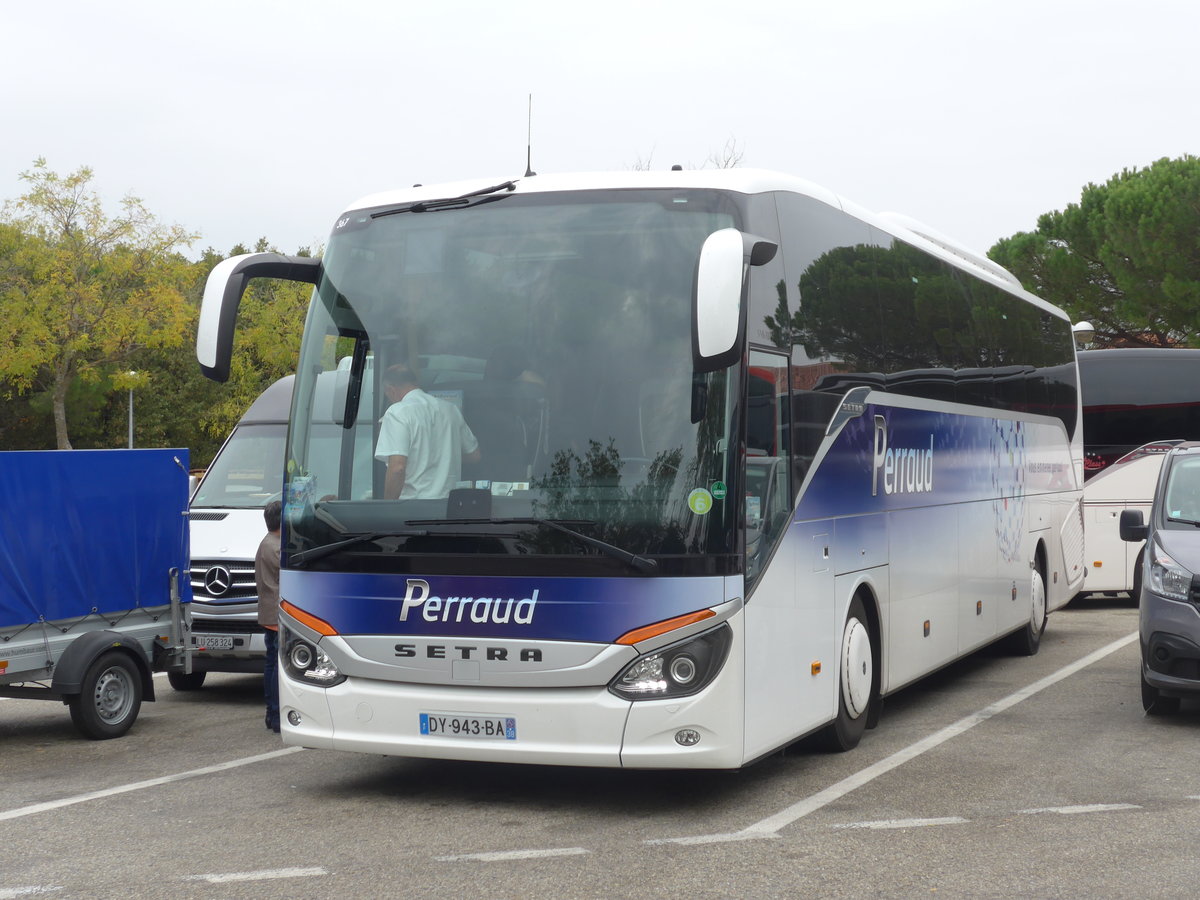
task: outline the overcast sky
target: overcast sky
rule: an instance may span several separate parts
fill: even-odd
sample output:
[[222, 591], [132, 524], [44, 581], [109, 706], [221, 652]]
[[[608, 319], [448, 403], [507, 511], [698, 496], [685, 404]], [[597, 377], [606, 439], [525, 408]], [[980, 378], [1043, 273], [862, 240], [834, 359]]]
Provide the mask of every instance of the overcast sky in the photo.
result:
[[22, 194], [20, 175], [40, 156], [61, 175], [87, 165], [115, 214], [120, 196], [137, 195], [159, 219], [201, 234], [188, 255], [265, 238], [285, 253], [322, 244], [338, 212], [364, 194], [417, 183], [517, 176], [525, 170], [528, 98], [533, 95], [533, 168], [542, 173], [700, 165], [732, 141], [747, 166], [781, 170], [816, 182], [867, 208], [906, 213], [982, 252], [1003, 236], [1035, 228], [1038, 215], [1076, 201], [1084, 185], [1161, 158], [1200, 153], [1200, 2], [1189, 0], [653, 0], [469, 2], [465, 0], [210, 0], [185, 4], [157, 0], [46, 0], [38, 4], [0, 0], [0, 200]]

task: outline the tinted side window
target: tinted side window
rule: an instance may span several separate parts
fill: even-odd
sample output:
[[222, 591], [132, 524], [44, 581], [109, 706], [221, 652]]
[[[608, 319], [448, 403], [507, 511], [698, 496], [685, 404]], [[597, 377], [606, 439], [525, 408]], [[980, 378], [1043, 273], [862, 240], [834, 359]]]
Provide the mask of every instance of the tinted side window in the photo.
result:
[[788, 447], [790, 436], [789, 420], [790, 412], [788, 382], [789, 376], [788, 357], [784, 354], [750, 351], [747, 382], [745, 499], [746, 569], [747, 584], [752, 587], [786, 529], [793, 506], [794, 491], [789, 484], [790, 474]]
[[762, 341], [782, 349], [792, 344], [798, 456], [803, 456], [806, 441], [801, 433], [806, 422], [815, 440], [827, 422], [831, 404], [811, 401], [812, 394], [841, 394], [860, 384], [903, 395], [1023, 413], [1059, 416], [1072, 434], [1076, 422], [1073, 344], [1069, 324], [1001, 288], [825, 204], [804, 196], [781, 194], [776, 196], [784, 270], [782, 279], [759, 284], [758, 307], [750, 310]]
[[882, 385], [880, 369], [885, 359], [885, 321], [880, 309], [870, 228], [850, 215], [811, 198], [790, 194], [776, 194], [781, 239], [780, 266], [771, 273], [769, 304], [750, 309], [770, 345], [790, 353], [792, 473], [789, 486], [793, 495], [799, 490], [830, 419], [845, 392], [858, 384]]

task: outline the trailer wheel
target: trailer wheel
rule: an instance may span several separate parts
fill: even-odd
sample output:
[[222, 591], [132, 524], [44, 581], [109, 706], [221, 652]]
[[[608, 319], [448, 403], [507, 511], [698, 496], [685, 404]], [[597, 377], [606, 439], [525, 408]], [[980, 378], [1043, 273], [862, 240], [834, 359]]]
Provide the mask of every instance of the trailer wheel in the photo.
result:
[[141, 676], [135, 663], [124, 653], [114, 650], [102, 654], [88, 668], [81, 683], [81, 692], [67, 699], [74, 724], [84, 736], [97, 740], [116, 738], [125, 734], [137, 718], [142, 700]]
[[168, 680], [172, 688], [177, 691], [185, 692], [198, 690], [202, 687], [207, 673], [204, 671], [194, 671], [191, 673], [186, 673], [172, 671], [168, 673]]

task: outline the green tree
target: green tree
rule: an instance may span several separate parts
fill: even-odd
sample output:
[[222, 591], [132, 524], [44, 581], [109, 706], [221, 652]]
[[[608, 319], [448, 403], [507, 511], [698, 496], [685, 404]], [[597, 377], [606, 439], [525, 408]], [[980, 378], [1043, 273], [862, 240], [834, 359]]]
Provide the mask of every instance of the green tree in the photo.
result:
[[20, 174], [29, 191], [15, 201], [6, 202], [0, 219], [6, 227], [0, 241], [0, 377], [12, 392], [44, 391], [50, 399], [57, 448], [70, 449], [67, 395], [77, 381], [94, 384], [111, 377], [113, 390], [124, 391], [130, 384], [120, 375], [139, 351], [182, 347], [193, 331], [195, 313], [182, 294], [192, 265], [174, 251], [177, 246], [189, 243], [196, 237], [178, 226], [160, 225], [137, 197], [124, 197], [119, 215], [108, 216], [92, 184], [93, 171], [86, 166], [63, 178], [48, 168], [44, 159], [37, 159], [32, 170]]
[[1039, 217], [1035, 232], [1025, 232], [1000, 240], [989, 252], [989, 256], [1012, 271], [1030, 291], [1065, 309], [1074, 320], [1088, 319], [1095, 327], [1097, 345], [1153, 346], [1196, 345], [1200, 321], [1200, 157], [1187, 156], [1177, 159], [1162, 159], [1143, 169], [1126, 169], [1101, 185], [1087, 184], [1078, 203]]

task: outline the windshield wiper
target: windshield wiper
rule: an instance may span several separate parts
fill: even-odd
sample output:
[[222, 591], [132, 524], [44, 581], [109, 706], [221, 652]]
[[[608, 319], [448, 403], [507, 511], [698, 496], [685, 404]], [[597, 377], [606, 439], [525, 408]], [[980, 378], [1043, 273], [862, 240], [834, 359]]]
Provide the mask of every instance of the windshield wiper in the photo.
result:
[[1200, 529], [1200, 521], [1188, 518], [1173, 517], [1168, 516], [1166, 521], [1180, 524], [1191, 525]]
[[[461, 518], [438, 520], [421, 520], [413, 521], [409, 524], [428, 526], [442, 524], [462, 525], [473, 524], [530, 524], [542, 526], [558, 531], [571, 537], [586, 545], [624, 562], [643, 573], [656, 570], [658, 566], [656, 561], [636, 554], [602, 540], [591, 537], [554, 520], [535, 517], [515, 517], [511, 518]], [[584, 525], [595, 524], [586, 520], [569, 520], [571, 525]]]
[[[463, 208], [502, 199], [516, 188], [515, 180], [502, 183], [464, 194], [456, 197], [435, 199], [415, 202], [411, 204], [372, 213], [370, 217], [373, 219], [408, 212], [418, 213], [453, 208]], [[507, 192], [501, 195], [501, 191]]]
[[290, 566], [301, 566], [329, 555], [350, 546], [363, 543], [367, 543], [386, 537], [420, 537], [429, 536], [426, 530], [411, 530], [375, 532], [359, 534], [340, 541], [314, 547], [288, 556]]

